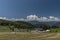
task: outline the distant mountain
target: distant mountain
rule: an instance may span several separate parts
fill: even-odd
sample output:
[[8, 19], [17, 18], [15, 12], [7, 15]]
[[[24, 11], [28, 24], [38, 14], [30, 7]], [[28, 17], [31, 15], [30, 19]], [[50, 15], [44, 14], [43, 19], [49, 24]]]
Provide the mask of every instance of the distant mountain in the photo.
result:
[[57, 26], [60, 27], [60, 22], [58, 22], [53, 25], [53, 26]]
[[37, 21], [28, 21], [28, 23], [35, 24], [41, 23]]
[[57, 23], [56, 21], [44, 22], [32, 21], [27, 21], [30, 23], [34, 25], [37, 24], [42, 24], [51, 25], [51, 26]]

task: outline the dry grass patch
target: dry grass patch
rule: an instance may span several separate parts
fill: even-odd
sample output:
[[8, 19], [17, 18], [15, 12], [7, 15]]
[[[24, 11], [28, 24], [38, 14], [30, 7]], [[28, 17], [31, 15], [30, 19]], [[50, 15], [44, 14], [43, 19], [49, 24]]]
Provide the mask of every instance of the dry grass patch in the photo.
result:
[[60, 33], [44, 33], [40, 32], [42, 33], [36, 32], [37, 33], [29, 32], [15, 32], [17, 33], [13, 32], [0, 32], [0, 40], [58, 40], [56, 39], [60, 40]]

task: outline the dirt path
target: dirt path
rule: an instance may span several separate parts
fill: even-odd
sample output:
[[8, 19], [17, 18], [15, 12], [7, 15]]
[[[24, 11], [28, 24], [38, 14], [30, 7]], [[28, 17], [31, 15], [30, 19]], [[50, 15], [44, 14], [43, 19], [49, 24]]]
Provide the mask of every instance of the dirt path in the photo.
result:
[[60, 40], [60, 33], [50, 33], [45, 35], [39, 36], [31, 37], [33, 40], [38, 39], [45, 40], [52, 39], [56, 39], [54, 38], [58, 39], [59, 38]]
[[55, 35], [47, 38], [59, 38], [60, 37], [60, 33], [58, 33]]

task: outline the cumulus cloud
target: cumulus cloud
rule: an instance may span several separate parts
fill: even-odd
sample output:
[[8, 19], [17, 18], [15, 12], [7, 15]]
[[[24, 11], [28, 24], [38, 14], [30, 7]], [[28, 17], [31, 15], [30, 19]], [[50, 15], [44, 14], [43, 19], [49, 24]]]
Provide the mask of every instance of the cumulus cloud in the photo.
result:
[[27, 20], [30, 21], [37, 20], [38, 18], [38, 16], [34, 15], [29, 15], [28, 17], [27, 15]]
[[41, 21], [39, 22], [43, 21], [47, 21], [49, 19], [46, 17], [40, 17], [38, 21]]
[[49, 17], [48, 21], [60, 21], [60, 19], [58, 17], [50, 16]]
[[30, 15], [25, 18], [27, 19], [21, 18], [17, 19], [13, 18], [10, 19], [5, 17], [0, 17], [0, 19], [8, 20], [15, 21], [35, 21], [44, 22], [55, 21], [60, 21], [60, 18], [54, 16], [44, 17], [39, 17], [35, 15]]
[[39, 17], [35, 15], [31, 15], [27, 16], [27, 19], [25, 20], [30, 21], [32, 21], [37, 20], [35, 21], [43, 22], [54, 21], [60, 21], [60, 18], [53, 16], [49, 16], [48, 18], [46, 17]]
[[8, 19], [5, 17], [0, 17], [0, 19]]

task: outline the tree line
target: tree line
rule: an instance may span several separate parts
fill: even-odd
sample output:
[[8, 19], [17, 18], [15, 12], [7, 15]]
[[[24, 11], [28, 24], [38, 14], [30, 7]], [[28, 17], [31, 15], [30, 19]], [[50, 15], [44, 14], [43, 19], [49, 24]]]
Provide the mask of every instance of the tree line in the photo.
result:
[[40, 25], [33, 25], [30, 23], [22, 21], [10, 21], [4, 20], [0, 20], [0, 26], [7, 26], [11, 29], [10, 30], [14, 31], [15, 28], [19, 29], [17, 30], [23, 29], [27, 29], [27, 31], [30, 31], [35, 29], [36, 28], [42, 28], [44, 30], [51, 29], [60, 28], [57, 26], [52, 26], [44, 24]]

